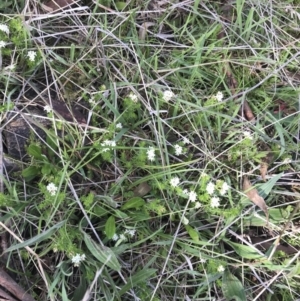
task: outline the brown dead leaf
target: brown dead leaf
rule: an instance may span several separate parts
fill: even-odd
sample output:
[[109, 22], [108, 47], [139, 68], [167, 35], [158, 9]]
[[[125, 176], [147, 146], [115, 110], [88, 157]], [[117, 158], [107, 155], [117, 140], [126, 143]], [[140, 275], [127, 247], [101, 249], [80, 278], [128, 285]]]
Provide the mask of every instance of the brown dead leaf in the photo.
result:
[[42, 5], [42, 9], [46, 11], [47, 12], [51, 12], [56, 10], [61, 9], [73, 4], [76, 1], [72, 0], [51, 0]]
[[244, 115], [246, 119], [247, 120], [253, 122], [255, 122], [255, 117], [247, 101], [248, 100], [244, 100], [243, 104], [242, 106]]
[[263, 180], [264, 181], [266, 181], [266, 175], [268, 171], [268, 164], [266, 162], [262, 162], [260, 165], [260, 173]]
[[247, 177], [245, 176], [243, 180], [243, 190], [244, 192], [251, 201], [256, 205], [265, 213], [268, 222], [268, 218], [269, 218], [267, 206], [264, 200], [258, 193], [257, 189], [253, 187], [251, 183]]

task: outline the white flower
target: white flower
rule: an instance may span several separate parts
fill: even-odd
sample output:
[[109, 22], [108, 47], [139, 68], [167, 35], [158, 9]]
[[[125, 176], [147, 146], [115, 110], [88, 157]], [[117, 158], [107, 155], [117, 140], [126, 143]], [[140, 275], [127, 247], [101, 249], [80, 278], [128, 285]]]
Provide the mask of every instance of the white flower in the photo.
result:
[[55, 185], [54, 183], [49, 183], [46, 188], [47, 188], [47, 189], [51, 196], [54, 196], [56, 193], [58, 189]]
[[200, 263], [205, 263], [206, 261], [206, 259], [201, 258], [200, 261]]
[[148, 160], [153, 161], [154, 161], [155, 157], [155, 151], [153, 147], [149, 147], [149, 149], [147, 151]]
[[47, 111], [45, 112], [49, 113], [53, 110], [52, 109], [49, 105], [45, 105], [47, 106], [44, 106], [44, 111]]
[[221, 272], [220, 273], [225, 271], [225, 267], [224, 269], [223, 265], [220, 265], [217, 270], [219, 271], [217, 272]]
[[127, 239], [125, 235], [124, 234], [120, 234], [119, 239], [123, 241], [127, 241]]
[[188, 195], [189, 193], [190, 192], [186, 189], [185, 189], [181, 192], [185, 195]]
[[6, 46], [6, 42], [1, 40], [0, 43], [0, 49]]
[[222, 196], [225, 195], [229, 188], [229, 185], [225, 182], [224, 182], [220, 191], [220, 193]]
[[113, 241], [117, 241], [119, 238], [118, 234], [115, 233], [112, 238]]
[[184, 216], [182, 218], [182, 224], [187, 225], [189, 224], [189, 220]]
[[222, 102], [223, 98], [224, 97], [222, 92], [218, 91], [220, 92], [217, 92], [216, 96], [215, 94], [215, 97], [218, 102]]
[[215, 187], [215, 184], [211, 182], [210, 181], [207, 185], [206, 190], [208, 194], [212, 195], [214, 191]]
[[132, 237], [135, 235], [136, 231], [135, 229], [126, 229], [124, 234], [127, 234]]
[[197, 194], [193, 191], [190, 191], [189, 194], [189, 201], [191, 202], [195, 202], [197, 198]]
[[211, 204], [210, 204], [212, 208], [216, 208], [219, 207], [220, 203], [220, 201], [218, 197], [212, 197], [211, 202]]
[[175, 154], [178, 156], [182, 154], [183, 148], [183, 147], [177, 144], [174, 146], [175, 150]]
[[2, 31], [6, 33], [8, 36], [9, 34], [9, 29], [7, 25], [5, 24], [0, 24], [0, 31]]
[[138, 101], [138, 97], [133, 93], [131, 92], [128, 96], [128, 98], [132, 100], [132, 101], [136, 103]]
[[177, 177], [175, 177], [170, 180], [170, 185], [173, 187], [179, 186], [177, 185], [180, 183], [180, 179]]
[[85, 260], [86, 256], [85, 254], [79, 255], [81, 254], [76, 254], [76, 255], [72, 257], [72, 262], [76, 268], [77, 267], [79, 266], [81, 262]]
[[201, 208], [201, 206], [202, 206], [200, 202], [195, 202], [195, 204], [194, 208], [197, 209]]
[[97, 103], [93, 97], [89, 99], [88, 102], [93, 106], [95, 106]]
[[288, 164], [292, 162], [293, 161], [289, 158], [285, 158], [282, 163], [284, 164]]
[[190, 144], [190, 140], [188, 138], [184, 137], [182, 142], [183, 142], [184, 145], [189, 144]]
[[122, 123], [118, 123], [117, 125], [116, 123], [116, 128], [121, 129], [122, 129], [123, 125], [122, 127]]
[[253, 137], [249, 131], [244, 131], [243, 134], [246, 139], [248, 139], [253, 140]]
[[208, 173], [207, 175], [205, 172], [202, 172], [200, 176], [200, 178], [205, 178], [209, 179]]
[[172, 91], [168, 90], [167, 90], [163, 92], [163, 100], [167, 102], [169, 102], [175, 95]]
[[37, 53], [34, 51], [31, 50], [27, 52], [29, 53], [27, 54], [29, 58], [30, 61], [33, 62], [34, 62], [35, 58]]
[[101, 146], [106, 146], [115, 147], [116, 146], [116, 142], [113, 140], [105, 140], [102, 144], [101, 142]]

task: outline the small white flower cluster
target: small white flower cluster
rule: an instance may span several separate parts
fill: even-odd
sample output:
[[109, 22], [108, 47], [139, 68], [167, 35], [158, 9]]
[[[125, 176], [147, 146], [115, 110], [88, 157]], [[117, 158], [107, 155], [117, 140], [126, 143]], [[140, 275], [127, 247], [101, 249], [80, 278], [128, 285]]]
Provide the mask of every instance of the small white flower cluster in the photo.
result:
[[163, 99], [165, 102], [169, 102], [175, 95], [171, 90], [165, 90], [163, 93]]
[[[210, 183], [209, 181], [206, 187], [206, 190], [209, 195], [213, 195], [215, 191], [215, 185], [214, 183], [210, 181]], [[216, 208], [220, 206], [220, 198], [215, 196], [211, 198], [211, 202], [210, 205], [212, 208]], [[225, 182], [224, 181], [220, 190], [219, 188], [219, 192], [221, 196], [224, 196], [227, 192], [229, 189], [229, 185]]]
[[180, 156], [183, 152], [183, 147], [178, 144], [176, 144], [175, 146], [174, 144], [175, 152], [176, 156]]
[[175, 177], [170, 180], [170, 185], [175, 188], [176, 187], [179, 185], [180, 181], [181, 180], [177, 177]]
[[[183, 189], [185, 190], [182, 190], [182, 194], [183, 194], [189, 197], [188, 198], [189, 202], [194, 203], [196, 203], [195, 204], [194, 208], [198, 209], [199, 208], [202, 206], [200, 202], [196, 202], [197, 198], [197, 195], [195, 191], [188, 191], [187, 189]], [[169, 180], [170, 185], [174, 188], [178, 186], [180, 182], [180, 179], [177, 177], [173, 177], [175, 178], [171, 178], [170, 182]]]
[[52, 109], [50, 105], [46, 105], [45, 107], [44, 105], [44, 111], [46, 111], [48, 113], [52, 112]]
[[101, 142], [101, 146], [106, 147], [102, 149], [102, 153], [103, 152], [109, 151], [109, 147], [114, 147], [116, 146], [116, 142], [113, 140], [105, 140], [102, 144]]
[[116, 146], [116, 142], [113, 140], [106, 140], [100, 145], [105, 146], [115, 147]]
[[123, 128], [122, 123], [118, 123], [117, 125], [116, 123], [116, 128], [118, 129], [122, 129]]
[[184, 145], [189, 144], [190, 144], [190, 140], [188, 138], [184, 137], [182, 142]]
[[131, 92], [127, 97], [135, 103], [137, 103], [138, 99], [137, 95], [135, 95], [135, 94]]
[[253, 137], [249, 131], [245, 131], [243, 132], [244, 138], [248, 139], [253, 140]]
[[95, 97], [91, 97], [88, 101], [89, 102], [91, 106], [96, 106], [97, 104], [97, 103], [94, 98]]
[[149, 147], [149, 149], [147, 151], [147, 156], [149, 161], [154, 161], [155, 159], [155, 149], [153, 147]]
[[[1, 31], [5, 32], [8, 36], [9, 34], [9, 29], [7, 25], [5, 24], [0, 24], [0, 31]], [[6, 42], [2, 41], [0, 41], [0, 49], [6, 46]]]
[[221, 189], [220, 190], [220, 194], [223, 196], [226, 194], [229, 189], [229, 186], [225, 181], [222, 185]]
[[188, 195], [189, 195], [189, 201], [193, 203], [194, 202], [197, 200], [197, 195], [195, 191], [190, 191]]
[[57, 193], [58, 187], [54, 185], [56, 184], [53, 183], [49, 183], [46, 188], [47, 188], [47, 189], [51, 196], [53, 196]]
[[34, 60], [35, 62], [35, 58], [37, 54], [35, 51], [28, 51], [27, 57], [28, 55], [29, 59], [29, 60], [33, 62]]
[[117, 241], [119, 239], [119, 235], [115, 233], [112, 238], [113, 241]]
[[210, 182], [207, 184], [206, 190], [209, 195], [212, 195], [214, 193], [215, 185], [214, 183]]
[[198, 200], [196, 203], [195, 201], [195, 205], [194, 208], [197, 209], [201, 208], [202, 206], [200, 202]]
[[85, 254], [79, 255], [81, 254], [76, 254], [76, 255], [72, 257], [72, 262], [76, 268], [77, 267], [79, 266], [81, 262], [85, 260], [86, 256]]
[[288, 164], [292, 162], [292, 159], [290, 158], [285, 158], [282, 163], [284, 164]]
[[124, 233], [126, 235], [127, 234], [131, 237], [133, 237], [135, 235], [136, 231], [135, 229], [126, 229]]
[[9, 34], [9, 27], [5, 24], [0, 24], [0, 31], [5, 32], [8, 36]]
[[33, 62], [34, 61], [37, 54], [35, 51], [28, 51], [27, 55], [29, 59], [29, 60]]
[[219, 102], [222, 102], [223, 101], [223, 97], [224, 97], [223, 93], [219, 91], [220, 92], [216, 92], [218, 93], [213, 97]]
[[225, 269], [223, 265], [219, 265], [218, 269], [217, 269], [219, 273], [221, 273], [225, 271]]
[[127, 241], [127, 239], [126, 235], [132, 237], [136, 234], [136, 230], [134, 229], [126, 229], [123, 234], [118, 235], [117, 233], [114, 234], [112, 238], [113, 241]]
[[212, 208], [216, 208], [220, 206], [220, 199], [217, 197], [213, 197], [212, 196], [210, 205]]

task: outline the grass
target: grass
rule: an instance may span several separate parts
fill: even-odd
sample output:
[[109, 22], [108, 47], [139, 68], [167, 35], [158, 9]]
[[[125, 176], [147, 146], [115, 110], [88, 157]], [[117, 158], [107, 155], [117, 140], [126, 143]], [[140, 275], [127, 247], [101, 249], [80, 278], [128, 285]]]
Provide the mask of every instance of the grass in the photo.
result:
[[[122, 2], [85, 0], [56, 12], [48, 12], [52, 2], [45, 3], [48, 13], [39, 1], [29, 3], [15, 0], [1, 7], [0, 23], [8, 26], [10, 34], [0, 29], [0, 40], [6, 43], [1, 49], [1, 115], [3, 139], [9, 157], [11, 148], [5, 144], [8, 134], [6, 125], [14, 121], [9, 112], [17, 108], [27, 123], [30, 136], [26, 143], [27, 161], [19, 162], [22, 170], [2, 177], [4, 188], [0, 193], [3, 266], [36, 300], [160, 300], [299, 300], [299, 200], [298, 176], [299, 106], [299, 1], [253, 1], [235, 0], [229, 4], [222, 1], [137, 1]], [[85, 121], [67, 120], [62, 112], [42, 110], [45, 105], [53, 105], [48, 99], [60, 99]], [[248, 190], [242, 187], [246, 176], [250, 183]], [[28, 55], [29, 50], [37, 53], [32, 61]], [[36, 134], [41, 127], [46, 134]]]

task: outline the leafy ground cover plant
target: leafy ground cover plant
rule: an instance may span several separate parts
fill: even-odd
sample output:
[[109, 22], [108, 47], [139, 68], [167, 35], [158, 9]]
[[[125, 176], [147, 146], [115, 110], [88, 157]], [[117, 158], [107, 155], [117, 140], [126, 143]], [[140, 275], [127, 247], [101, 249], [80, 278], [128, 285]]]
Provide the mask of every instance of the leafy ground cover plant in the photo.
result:
[[[295, 300], [299, 299], [299, 226], [298, 199], [299, 85], [299, 1], [231, 1], [136, 1], [99, 1], [65, 2], [58, 10], [54, 2], [7, 2], [0, 17], [1, 99], [2, 132], [13, 119], [9, 113], [16, 110], [28, 123], [31, 134], [27, 144], [27, 160], [19, 171], [2, 177], [3, 186], [0, 196], [1, 212], [3, 265], [36, 300]], [[54, 104], [57, 99], [67, 106], [72, 117], [77, 109], [84, 118], [64, 118]], [[38, 107], [41, 113], [39, 117], [47, 120], [47, 126], [33, 121], [32, 107]], [[36, 126], [43, 128], [45, 139], [36, 134]]]

